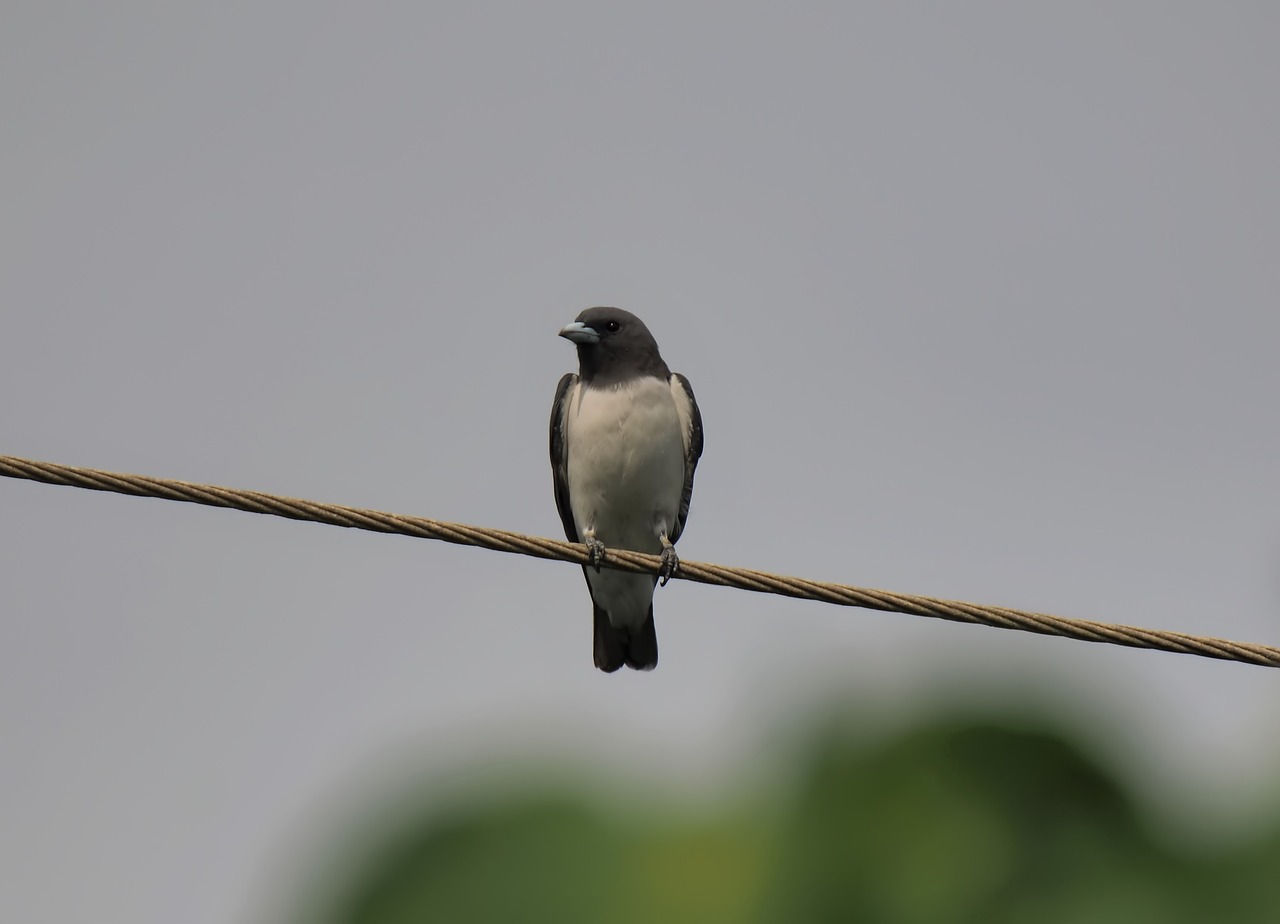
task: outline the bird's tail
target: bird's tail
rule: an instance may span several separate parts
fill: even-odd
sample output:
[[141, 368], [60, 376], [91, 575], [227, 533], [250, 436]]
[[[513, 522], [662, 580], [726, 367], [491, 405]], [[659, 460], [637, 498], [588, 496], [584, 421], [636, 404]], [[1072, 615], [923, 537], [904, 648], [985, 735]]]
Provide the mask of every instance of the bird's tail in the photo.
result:
[[598, 606], [594, 606], [594, 662], [596, 667], [605, 672], [612, 673], [624, 665], [637, 670], [651, 670], [657, 665], [658, 655], [652, 604], [650, 604], [645, 620], [642, 625], [636, 628], [612, 625], [606, 612]]

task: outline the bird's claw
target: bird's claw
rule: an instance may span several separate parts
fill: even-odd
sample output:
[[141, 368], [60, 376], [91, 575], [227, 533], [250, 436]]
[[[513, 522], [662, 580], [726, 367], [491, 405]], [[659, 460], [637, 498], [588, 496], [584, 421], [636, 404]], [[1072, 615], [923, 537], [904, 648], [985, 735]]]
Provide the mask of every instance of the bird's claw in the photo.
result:
[[668, 545], [661, 551], [661, 565], [658, 572], [660, 586], [665, 586], [671, 577], [675, 574], [679, 567], [679, 559], [673, 546]]
[[587, 537], [584, 542], [588, 549], [590, 564], [598, 573], [605, 558], [606, 549], [604, 544], [599, 540], [593, 537]]

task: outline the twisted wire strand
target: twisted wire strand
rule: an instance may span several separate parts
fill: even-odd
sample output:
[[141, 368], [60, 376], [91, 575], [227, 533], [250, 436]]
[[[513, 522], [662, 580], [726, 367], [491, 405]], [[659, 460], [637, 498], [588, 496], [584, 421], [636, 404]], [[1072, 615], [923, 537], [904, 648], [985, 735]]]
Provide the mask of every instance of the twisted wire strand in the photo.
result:
[[[1280, 647], [1093, 621], [779, 575], [750, 569], [682, 560], [674, 578], [847, 606], [936, 618], [1093, 642], [1164, 651], [1280, 668]], [[589, 563], [585, 545], [508, 531], [199, 483], [98, 470], [0, 455], [1, 476], [73, 487], [207, 505], [369, 531], [410, 536], [583, 565]], [[658, 556], [609, 548], [605, 566], [633, 572], [657, 573], [662, 561]]]

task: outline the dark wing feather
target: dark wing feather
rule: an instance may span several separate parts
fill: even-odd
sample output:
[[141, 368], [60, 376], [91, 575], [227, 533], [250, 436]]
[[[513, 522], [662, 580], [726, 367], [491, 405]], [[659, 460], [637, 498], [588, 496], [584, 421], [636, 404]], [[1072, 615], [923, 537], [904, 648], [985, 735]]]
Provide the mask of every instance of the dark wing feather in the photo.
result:
[[571, 390], [578, 380], [578, 375], [566, 372], [558, 384], [551, 413], [549, 432], [549, 444], [556, 505], [568, 540], [575, 543], [579, 541], [570, 503], [567, 470], [567, 448], [565, 440], [565, 416]]
[[685, 475], [680, 507], [677, 522], [669, 538], [672, 543], [678, 541], [686, 521], [691, 501], [695, 470], [703, 450], [703, 431], [701, 415], [689, 381], [681, 374], [673, 373], [672, 378], [687, 394], [691, 410], [685, 462]]

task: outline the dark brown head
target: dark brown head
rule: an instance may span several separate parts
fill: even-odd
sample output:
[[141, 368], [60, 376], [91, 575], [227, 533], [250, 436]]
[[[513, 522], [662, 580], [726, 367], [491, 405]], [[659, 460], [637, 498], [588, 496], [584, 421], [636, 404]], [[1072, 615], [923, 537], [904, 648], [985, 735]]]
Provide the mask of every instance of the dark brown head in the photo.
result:
[[561, 329], [559, 335], [574, 342], [577, 347], [580, 367], [579, 374], [584, 382], [595, 385], [608, 385], [647, 375], [667, 379], [670, 373], [649, 330], [639, 318], [627, 311], [613, 307], [594, 307], [581, 312], [575, 321]]

